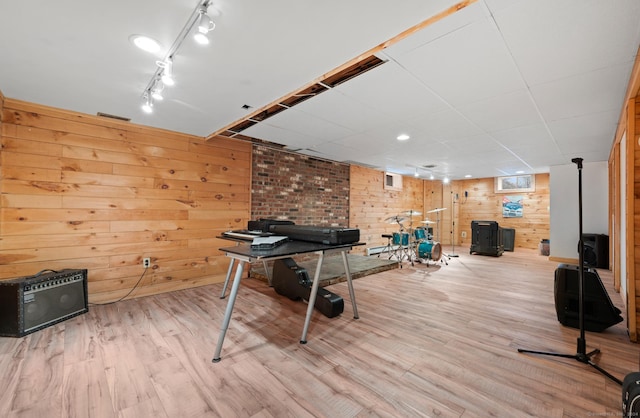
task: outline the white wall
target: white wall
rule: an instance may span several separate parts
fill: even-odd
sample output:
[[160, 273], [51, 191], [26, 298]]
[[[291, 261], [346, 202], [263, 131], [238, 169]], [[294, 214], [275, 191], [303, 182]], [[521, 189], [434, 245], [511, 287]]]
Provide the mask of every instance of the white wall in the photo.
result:
[[[550, 257], [578, 259], [579, 220], [578, 181], [579, 171], [575, 163], [550, 167]], [[583, 233], [608, 234], [608, 162], [583, 163], [582, 176], [582, 199]]]
[[621, 209], [619, 222], [620, 224], [620, 232], [619, 236], [620, 246], [620, 277], [621, 287], [620, 291], [623, 302], [628, 307], [627, 279], [626, 262], [627, 247], [626, 246], [626, 230], [627, 226], [626, 221], [627, 214], [626, 209], [626, 170], [627, 164], [625, 151], [627, 146], [626, 131], [622, 137], [619, 150], [623, 150], [620, 154], [619, 178], [623, 179], [620, 186], [619, 204]]

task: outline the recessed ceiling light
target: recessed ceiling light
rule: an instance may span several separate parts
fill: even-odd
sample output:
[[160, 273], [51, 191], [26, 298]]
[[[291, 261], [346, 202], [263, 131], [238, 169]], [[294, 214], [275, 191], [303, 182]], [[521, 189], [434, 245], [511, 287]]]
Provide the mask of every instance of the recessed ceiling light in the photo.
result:
[[405, 134], [401, 134], [397, 136], [397, 140], [402, 141], [408, 140], [410, 137], [409, 135]]
[[467, 178], [471, 178], [473, 176], [470, 174], [468, 174], [463, 177]]
[[522, 174], [525, 172], [523, 170], [520, 170], [516, 171], [516, 174]]
[[161, 50], [161, 45], [155, 40], [149, 37], [142, 35], [131, 35], [129, 38], [130, 42], [134, 44], [137, 47], [147, 52], [153, 53], [157, 53]]

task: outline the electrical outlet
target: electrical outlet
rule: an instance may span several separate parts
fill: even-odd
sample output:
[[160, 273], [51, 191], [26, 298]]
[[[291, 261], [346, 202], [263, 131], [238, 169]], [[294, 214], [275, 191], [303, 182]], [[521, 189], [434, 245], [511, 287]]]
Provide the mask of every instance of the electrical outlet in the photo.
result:
[[145, 268], [149, 268], [151, 265], [151, 259], [149, 257], [145, 257], [144, 259], [143, 257], [143, 267]]
[[462, 231], [461, 233], [461, 237], [464, 238], [466, 238], [466, 231]]

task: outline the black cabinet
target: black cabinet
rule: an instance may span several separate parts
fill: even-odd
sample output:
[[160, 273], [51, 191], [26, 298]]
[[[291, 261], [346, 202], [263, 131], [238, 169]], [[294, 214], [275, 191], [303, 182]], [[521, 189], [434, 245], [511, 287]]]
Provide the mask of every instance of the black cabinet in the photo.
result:
[[472, 243], [471, 241], [470, 254], [474, 253], [487, 255], [498, 256], [502, 255], [504, 251], [503, 236], [501, 229], [496, 221], [472, 221], [471, 225]]

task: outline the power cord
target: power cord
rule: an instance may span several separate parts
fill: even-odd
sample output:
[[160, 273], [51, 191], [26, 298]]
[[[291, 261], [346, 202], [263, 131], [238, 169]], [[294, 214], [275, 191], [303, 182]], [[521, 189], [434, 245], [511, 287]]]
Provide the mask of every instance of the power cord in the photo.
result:
[[145, 267], [145, 268], [137, 282], [130, 290], [127, 294], [118, 299], [114, 301], [103, 303], [90, 303], [87, 305], [92, 306], [101, 306], [113, 304], [119, 302], [120, 302], [125, 299], [132, 294], [133, 291], [137, 289], [149, 267]]

